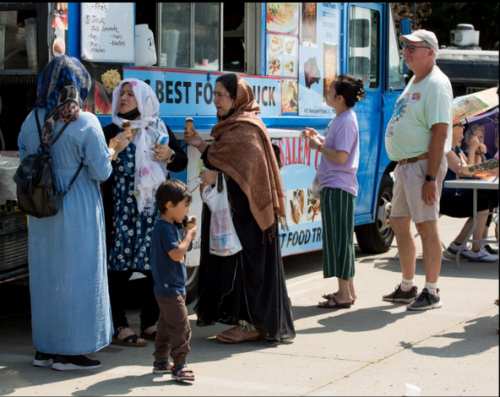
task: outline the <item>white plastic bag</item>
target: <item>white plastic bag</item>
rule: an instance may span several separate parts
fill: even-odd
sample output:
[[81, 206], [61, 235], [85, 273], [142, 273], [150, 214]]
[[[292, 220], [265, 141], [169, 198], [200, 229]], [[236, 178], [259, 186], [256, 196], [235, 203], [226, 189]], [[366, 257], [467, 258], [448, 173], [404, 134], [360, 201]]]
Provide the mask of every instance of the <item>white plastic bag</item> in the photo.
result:
[[223, 189], [219, 194], [218, 189], [218, 177], [214, 188], [205, 187], [203, 193], [204, 200], [211, 211], [210, 232], [209, 249], [211, 254], [219, 256], [230, 256], [242, 250], [241, 244], [236, 232], [232, 219], [232, 214], [228, 199], [226, 182], [223, 175]]

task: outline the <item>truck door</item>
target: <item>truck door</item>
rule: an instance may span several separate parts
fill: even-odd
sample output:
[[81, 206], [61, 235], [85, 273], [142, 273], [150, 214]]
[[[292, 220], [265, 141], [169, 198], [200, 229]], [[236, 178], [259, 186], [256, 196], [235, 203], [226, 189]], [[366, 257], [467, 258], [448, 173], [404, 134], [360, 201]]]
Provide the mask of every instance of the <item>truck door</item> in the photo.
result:
[[346, 12], [347, 36], [347, 67], [348, 73], [364, 81], [366, 99], [357, 104], [354, 110], [357, 115], [360, 133], [359, 139], [360, 143], [360, 160], [357, 176], [359, 184], [359, 188], [356, 206], [356, 224], [373, 222], [373, 205], [378, 172], [379, 156], [379, 150], [383, 134], [381, 134], [382, 122], [382, 73], [385, 60], [381, 55], [383, 47], [382, 38], [382, 6], [375, 4], [362, 4], [350, 3]]

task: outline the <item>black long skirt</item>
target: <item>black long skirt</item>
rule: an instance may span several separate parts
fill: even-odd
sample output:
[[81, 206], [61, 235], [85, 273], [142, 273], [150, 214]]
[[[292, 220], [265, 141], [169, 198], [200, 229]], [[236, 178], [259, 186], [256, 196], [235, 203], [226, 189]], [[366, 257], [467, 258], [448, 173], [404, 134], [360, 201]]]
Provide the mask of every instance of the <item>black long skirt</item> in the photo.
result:
[[251, 213], [247, 196], [231, 178], [226, 182], [233, 212], [233, 220], [236, 231], [243, 247], [243, 251], [228, 257], [219, 257], [209, 253], [210, 209], [204, 204], [202, 217], [200, 273], [198, 299], [195, 309], [198, 317], [197, 326], [213, 325], [218, 322], [237, 326], [239, 320], [244, 320], [254, 325], [261, 335], [266, 337], [270, 342], [285, 342], [295, 338], [295, 332], [290, 300], [288, 296], [278, 235], [270, 239], [268, 231], [262, 232]]

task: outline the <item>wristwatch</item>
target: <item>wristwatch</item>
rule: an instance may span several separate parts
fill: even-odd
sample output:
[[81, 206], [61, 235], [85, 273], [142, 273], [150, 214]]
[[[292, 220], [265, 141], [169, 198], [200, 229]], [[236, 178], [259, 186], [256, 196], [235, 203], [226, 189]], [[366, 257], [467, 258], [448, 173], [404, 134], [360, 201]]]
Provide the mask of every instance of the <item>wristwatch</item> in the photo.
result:
[[432, 176], [426, 175], [425, 181], [426, 180], [428, 182], [432, 181], [436, 181], [437, 177], [436, 176]]
[[174, 159], [176, 154], [175, 151], [171, 150], [171, 152], [169, 156], [166, 161], [167, 163], [171, 163]]

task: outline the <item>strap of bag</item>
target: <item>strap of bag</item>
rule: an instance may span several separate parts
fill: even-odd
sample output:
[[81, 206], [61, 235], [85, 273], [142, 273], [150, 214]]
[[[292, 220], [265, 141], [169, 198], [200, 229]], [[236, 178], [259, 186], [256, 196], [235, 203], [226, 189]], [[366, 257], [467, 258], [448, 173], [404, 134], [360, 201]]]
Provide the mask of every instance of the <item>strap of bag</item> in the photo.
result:
[[[47, 146], [43, 143], [41, 133], [41, 129], [39, 120], [38, 115], [38, 109], [35, 110], [35, 115], [37, 126], [39, 136], [41, 144], [40, 143], [40, 147], [44, 148], [48, 146], [49, 152], [52, 145], [53, 146], [60, 137], [69, 124], [69, 122], [64, 125], [61, 129], [56, 137], [52, 142], [51, 145]], [[80, 164], [78, 169], [67, 188], [65, 189], [64, 193], [60, 193], [63, 197], [69, 192], [72, 186], [76, 180], [82, 169], [84, 165], [83, 160]]]
[[39, 145], [43, 148], [47, 147], [50, 149], [51, 145], [52, 147], [60, 137], [69, 124], [69, 122], [64, 125], [59, 132], [56, 137], [52, 142], [50, 145], [45, 145], [42, 140], [42, 131], [39, 120], [38, 115], [38, 109], [35, 110], [35, 115], [37, 126], [39, 136], [41, 144]]
[[68, 193], [72, 186], [75, 181], [76, 180], [84, 165], [84, 164], [85, 163], [81, 162], [79, 167], [77, 171], [73, 177], [70, 183], [63, 194], [61, 195], [65, 196]]

